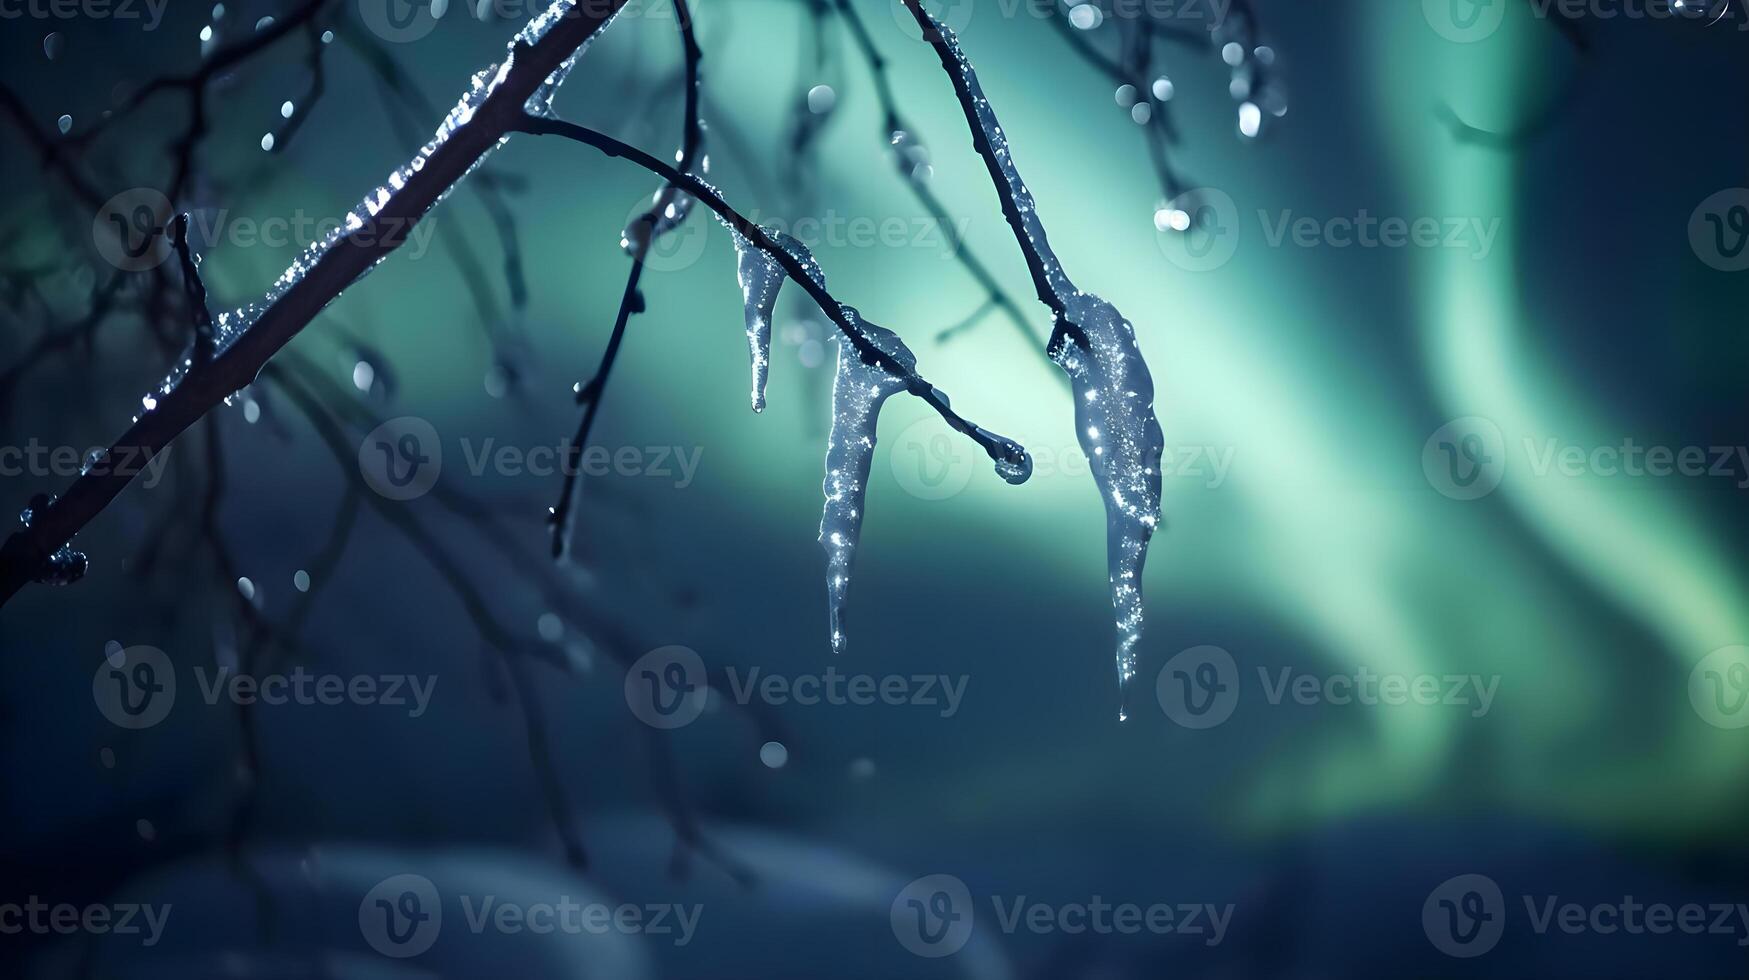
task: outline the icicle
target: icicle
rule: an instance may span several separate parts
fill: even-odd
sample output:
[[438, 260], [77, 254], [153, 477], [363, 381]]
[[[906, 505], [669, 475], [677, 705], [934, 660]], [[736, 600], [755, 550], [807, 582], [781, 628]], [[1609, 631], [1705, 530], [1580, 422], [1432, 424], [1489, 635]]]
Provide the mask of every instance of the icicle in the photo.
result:
[[[785, 271], [776, 259], [735, 231], [733, 235], [738, 255], [738, 277], [744, 296], [745, 323], [751, 366], [751, 402], [754, 412], [762, 412], [766, 404], [766, 390], [769, 371], [772, 318], [780, 288], [786, 278]], [[824, 276], [808, 248], [790, 235], [767, 229], [778, 245], [802, 263], [816, 284], [824, 286]]]
[[[841, 304], [838, 311], [850, 326], [903, 371], [906, 376], [895, 374], [878, 362], [866, 359], [852, 336], [837, 330], [838, 356], [833, 391], [833, 421], [828, 439], [820, 540], [826, 552], [830, 634], [833, 651], [841, 654], [846, 648], [845, 612], [849, 579], [859, 539], [868, 475], [870, 470], [880, 408], [889, 396], [907, 389], [915, 379], [916, 357], [896, 334], [862, 319], [856, 308]], [[744, 293], [748, 339], [753, 365], [753, 404], [756, 411], [763, 407], [773, 307], [786, 272], [780, 262], [730, 227], [738, 250], [738, 274]], [[1009, 483], [1023, 483], [1032, 473], [1032, 460], [1017, 443], [979, 428], [978, 436], [997, 449], [996, 470]], [[800, 266], [815, 286], [826, 287], [823, 271], [806, 245], [786, 234], [766, 228], [767, 235]], [[944, 407], [948, 404], [947, 396], [936, 388], [929, 393]]]
[[[1108, 303], [1093, 294], [1078, 293], [1068, 298], [1063, 319], [1075, 327], [1051, 355], [1073, 382], [1077, 434], [1107, 511], [1108, 567], [1116, 630], [1116, 665], [1121, 697], [1137, 672], [1137, 651], [1143, 624], [1142, 575], [1149, 541], [1160, 520], [1162, 431], [1153, 409], [1153, 382], [1137, 345], [1132, 324]], [[1120, 721], [1127, 716], [1127, 707], [1120, 707]]]
[[[83, 578], [89, 568], [89, 558], [85, 553], [73, 550], [68, 542], [60, 545], [33, 575], [33, 580], [39, 584], [62, 585], [73, 584]], [[37, 513], [53, 505], [57, 498], [50, 495], [37, 494], [19, 514], [20, 527], [29, 529]]]
[[[878, 365], [865, 362], [853, 341], [839, 332], [837, 369], [833, 390], [833, 422], [829, 434], [824, 485], [825, 503], [819, 538], [826, 552], [830, 635], [834, 653], [843, 653], [847, 642], [845, 619], [848, 584], [860, 535], [867, 482], [871, 467], [879, 410], [888, 397], [905, 389], [905, 383]], [[915, 368], [915, 356], [894, 333], [862, 320], [855, 309], [844, 305], [843, 312], [878, 348], [908, 370]]]
[[[1051, 250], [1033, 198], [1020, 177], [1001, 126], [952, 30], [934, 25], [945, 49], [944, 66], [964, 89], [973, 123], [987, 142], [996, 175], [1014, 201], [1016, 232], [1039, 265], [1044, 284], [1061, 308], [1050, 356], [1070, 376], [1075, 398], [1077, 436], [1087, 456], [1107, 513], [1108, 567], [1115, 620], [1115, 657], [1121, 698], [1126, 704], [1128, 687], [1137, 672], [1137, 649], [1143, 627], [1142, 576], [1148, 543], [1160, 520], [1162, 432], [1153, 409], [1153, 381], [1136, 342], [1133, 327], [1110, 303], [1074, 287]], [[1127, 719], [1127, 708], [1120, 704], [1119, 720]]]

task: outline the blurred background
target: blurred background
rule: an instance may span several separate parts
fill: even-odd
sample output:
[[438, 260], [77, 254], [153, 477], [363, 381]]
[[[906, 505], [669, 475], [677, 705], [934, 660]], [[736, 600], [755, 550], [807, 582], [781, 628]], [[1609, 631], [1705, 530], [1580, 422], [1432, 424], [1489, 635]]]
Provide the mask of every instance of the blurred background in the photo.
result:
[[[593, 374], [631, 269], [619, 237], [659, 182], [577, 144], [517, 137], [289, 346], [270, 373], [184, 437], [76, 539], [91, 568], [75, 586], [31, 586], [0, 610], [0, 948], [10, 976], [1050, 977], [1741, 976], [1749, 943], [1749, 627], [1744, 596], [1746, 181], [1749, 18], [1740, 4], [1220, 2], [1046, 4], [969, 0], [934, 7], [961, 33], [1068, 274], [1133, 320], [1166, 436], [1164, 520], [1146, 569], [1147, 624], [1129, 720], [1118, 722], [1101, 504], [1076, 440], [1068, 385], [1041, 352], [1049, 327], [942, 69], [897, 1], [853, 0], [908, 130], [895, 144], [865, 54], [837, 3], [694, 0], [712, 181], [738, 209], [809, 244], [835, 295], [904, 338], [962, 415], [1029, 446], [1036, 475], [1014, 488], [915, 398], [893, 398], [880, 421], [843, 656], [829, 652], [818, 523], [835, 345], [828, 323], [793, 288], [777, 307], [768, 410], [748, 412], [748, 358], [731, 233], [699, 213], [656, 246], [593, 432], [571, 561], [551, 564], [545, 514], [561, 493], [553, 462], [578, 426], [572, 386]], [[70, 483], [53, 450], [109, 445], [180, 353], [177, 262], [137, 269], [102, 231], [149, 190], [188, 212], [214, 311], [242, 307], [411, 153], [532, 12], [528, 5], [321, 3], [291, 32], [210, 78], [189, 73], [303, 8], [286, 0], [152, 5], [1, 6], [0, 272], [1, 497], [13, 508]], [[666, 157], [680, 141], [684, 85], [672, 3], [635, 4], [588, 50], [556, 100], [560, 114]], [[442, 459], [424, 493], [394, 500], [370, 469], [371, 432], [412, 418]], [[206, 124], [180, 172], [186, 86], [105, 120], [157, 76], [198, 77]], [[240, 673], [339, 692], [250, 705], [230, 682]], [[971, 274], [914, 187], [932, 192], [1007, 304]], [[713, 684], [652, 715], [674, 670]], [[128, 681], [174, 684], [142, 713]]]

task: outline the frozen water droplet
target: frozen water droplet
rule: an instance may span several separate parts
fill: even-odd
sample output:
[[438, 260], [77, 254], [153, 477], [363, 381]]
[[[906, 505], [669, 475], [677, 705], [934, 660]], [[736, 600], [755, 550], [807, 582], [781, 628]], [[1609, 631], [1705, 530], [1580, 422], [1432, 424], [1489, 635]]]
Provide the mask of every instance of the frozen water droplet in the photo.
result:
[[64, 135], [70, 132], [74, 122], [73, 117], [69, 114], [62, 114], [57, 121], [57, 126], [60, 133]]
[[293, 574], [293, 584], [295, 589], [301, 593], [307, 593], [311, 585], [311, 578], [309, 574], [306, 570], [300, 569]]
[[252, 602], [256, 599], [257, 592], [255, 584], [247, 577], [240, 577], [237, 581], [237, 587], [239, 592], [246, 601]]
[[811, 88], [806, 97], [807, 106], [810, 112], [817, 115], [823, 115], [831, 112], [836, 103], [836, 92], [830, 85], [820, 84]]
[[1228, 42], [1223, 46], [1221, 54], [1222, 59], [1228, 66], [1237, 67], [1244, 61], [1245, 53], [1243, 45], [1236, 42]]
[[64, 47], [64, 38], [59, 32], [51, 32], [43, 38], [43, 48], [45, 56], [48, 60], [53, 61], [57, 59]]
[[1238, 117], [1239, 128], [1242, 135], [1248, 138], [1255, 138], [1259, 135], [1262, 117], [1261, 110], [1257, 104], [1248, 101], [1239, 106]]
[[1120, 107], [1128, 108], [1134, 105], [1137, 99], [1137, 89], [1132, 85], [1127, 83], [1117, 87], [1114, 94], [1115, 100]]
[[1102, 24], [1104, 19], [1103, 11], [1095, 4], [1091, 2], [1083, 2], [1075, 5], [1068, 12], [1069, 21], [1071, 25], [1081, 30], [1093, 30]]
[[557, 643], [563, 638], [565, 630], [563, 622], [559, 616], [551, 612], [547, 612], [540, 615], [537, 621], [537, 631], [541, 638], [548, 643]]
[[1157, 101], [1165, 102], [1171, 100], [1175, 93], [1175, 87], [1171, 80], [1165, 76], [1160, 76], [1153, 81], [1151, 88], [1152, 94]]
[[280, 115], [285, 119], [291, 119], [295, 112], [295, 106], [294, 102], [290, 100], [285, 100], [280, 107]]
[[759, 753], [761, 762], [769, 769], [779, 769], [787, 764], [789, 753], [787, 748], [783, 743], [776, 741], [768, 741], [761, 746]]
[[275, 143], [275, 137], [273, 133], [269, 132], [263, 135], [260, 141], [260, 146], [263, 151], [270, 152], [273, 150]]

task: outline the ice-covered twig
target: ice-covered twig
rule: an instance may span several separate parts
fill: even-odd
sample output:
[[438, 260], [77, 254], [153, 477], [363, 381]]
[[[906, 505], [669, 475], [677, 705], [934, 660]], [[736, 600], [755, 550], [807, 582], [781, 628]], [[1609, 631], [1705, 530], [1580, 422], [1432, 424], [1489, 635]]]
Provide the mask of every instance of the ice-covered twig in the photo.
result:
[[[887, 63], [850, 0], [835, 0], [836, 10], [843, 19], [874, 80], [874, 88], [882, 113], [882, 134], [893, 147], [894, 160], [904, 184], [929, 214], [946, 239], [951, 253], [988, 294], [989, 301], [979, 314], [990, 309], [1000, 310], [1008, 321], [1027, 339], [1029, 346], [1042, 350], [1032, 328], [1013, 299], [964, 240], [950, 214], [918, 172], [920, 162], [914, 158], [915, 150], [921, 147], [917, 132], [901, 114], [891, 88]], [[938, 333], [937, 341], [944, 341], [978, 321], [974, 319]]]
[[[283, 275], [245, 327], [226, 337], [208, 367], [178, 379], [150, 397], [151, 406], [115, 443], [136, 449], [150, 460], [199, 418], [252, 381], [269, 360], [335, 298], [406, 241], [415, 224], [527, 117], [529, 101], [547, 98], [583, 45], [624, 6], [625, 0], [578, 4], [571, 0], [556, 0], [518, 39], [510, 56], [500, 65], [477, 76], [475, 87], [454, 109], [439, 134], [416, 159], [417, 165], [397, 171], [388, 186], [373, 191], [344, 234], [314, 247]], [[113, 500], [133, 478], [132, 468], [103, 467], [78, 477], [59, 500], [39, 511], [0, 545], [0, 605], [7, 601], [43, 569], [44, 564]]]
[[186, 296], [194, 328], [194, 363], [203, 364], [211, 358], [215, 344], [213, 319], [207, 303], [207, 291], [198, 269], [198, 262], [193, 254], [188, 241], [189, 216], [184, 212], [173, 221], [171, 243], [178, 257]]
[[522, 132], [540, 135], [558, 135], [593, 147], [609, 155], [624, 158], [670, 181], [713, 211], [732, 229], [775, 260], [789, 278], [803, 288], [856, 349], [863, 360], [878, 365], [903, 383], [904, 389], [933, 408], [950, 427], [974, 440], [999, 465], [1031, 468], [1023, 446], [969, 422], [952, 409], [945, 394], [875, 344], [846, 310], [810, 273], [804, 261], [778, 244], [771, 234], [736, 211], [711, 186], [630, 145], [577, 124], [551, 118], [528, 116], [519, 124]]
[[[576, 386], [576, 397], [583, 410], [576, 433], [567, 450], [567, 463], [559, 497], [551, 513], [551, 551], [555, 559], [565, 556], [574, 533], [574, 510], [582, 472], [581, 461], [631, 315], [644, 311], [645, 302], [639, 287], [647, 256], [656, 239], [684, 222], [690, 210], [690, 200], [683, 197], [672, 181], [657, 192], [649, 209], [630, 223], [624, 233], [625, 245], [631, 255], [632, 263], [610, 337], [594, 376]], [[685, 0], [674, 0], [678, 29], [682, 44], [685, 76], [685, 117], [678, 169], [689, 174], [699, 159], [704, 130], [700, 118], [701, 52], [695, 38], [692, 18]]]

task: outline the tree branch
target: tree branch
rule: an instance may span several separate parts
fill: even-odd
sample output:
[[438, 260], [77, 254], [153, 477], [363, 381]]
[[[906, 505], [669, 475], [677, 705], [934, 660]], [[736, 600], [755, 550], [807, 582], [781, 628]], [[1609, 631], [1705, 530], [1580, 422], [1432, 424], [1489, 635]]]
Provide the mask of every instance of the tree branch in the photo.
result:
[[[199, 371], [193, 372], [155, 399], [157, 407], [143, 414], [117, 441], [116, 446], [134, 447], [149, 460], [226, 397], [252, 382], [265, 364], [335, 298], [405, 241], [410, 230], [483, 157], [526, 119], [525, 105], [554, 73], [624, 6], [625, 0], [604, 0], [578, 5], [569, 0], [555, 0], [547, 13], [557, 18], [533, 45], [518, 43], [488, 92], [463, 118], [453, 118], [422, 164], [356, 228], [315, 255], [294, 265], [258, 318]], [[96, 517], [134, 477], [105, 467], [80, 476], [59, 499], [13, 533], [0, 548], [0, 604], [4, 604], [39, 573], [50, 556]]]

